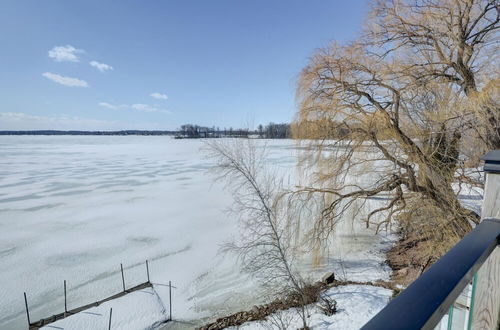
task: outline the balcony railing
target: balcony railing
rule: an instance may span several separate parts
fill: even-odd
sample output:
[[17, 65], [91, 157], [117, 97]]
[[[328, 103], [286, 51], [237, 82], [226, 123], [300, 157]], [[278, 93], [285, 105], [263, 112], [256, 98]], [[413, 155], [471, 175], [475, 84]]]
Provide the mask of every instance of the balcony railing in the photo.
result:
[[469, 329], [492, 330], [500, 328], [500, 250], [498, 246], [500, 241], [500, 150], [493, 150], [483, 157], [486, 175], [484, 197], [482, 209], [482, 221], [454, 247], [416, 280], [363, 327], [366, 330], [382, 329], [386, 330], [397, 329], [432, 329], [447, 330], [458, 329], [462, 330]]
[[[380, 329], [388, 330], [393, 329], [434, 329], [443, 318], [447, 326], [443, 329], [466, 329], [470, 327], [472, 311], [474, 307], [474, 285], [472, 285], [472, 294], [468, 293], [467, 287], [473, 280], [474, 276], [481, 266], [498, 246], [500, 237], [500, 219], [484, 219], [474, 230], [464, 237], [461, 241], [390, 303], [361, 329], [367, 330]], [[464, 322], [453, 322], [453, 311], [456, 304], [463, 310], [469, 309], [469, 314], [459, 318]], [[461, 325], [456, 323], [466, 323]]]

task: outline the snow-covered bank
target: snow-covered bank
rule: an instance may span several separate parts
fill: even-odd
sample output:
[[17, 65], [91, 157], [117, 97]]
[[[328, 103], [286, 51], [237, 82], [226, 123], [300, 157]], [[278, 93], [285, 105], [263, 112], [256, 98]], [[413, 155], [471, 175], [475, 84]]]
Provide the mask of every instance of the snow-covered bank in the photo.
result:
[[[324, 295], [337, 301], [338, 310], [337, 313], [331, 316], [324, 315], [315, 305], [308, 305], [308, 323], [311, 329], [346, 330], [352, 330], [360, 328], [384, 307], [386, 306], [392, 295], [392, 290], [379, 287], [362, 285], [346, 285], [332, 288], [325, 292]], [[246, 323], [242, 326], [229, 329], [253, 330], [278, 329], [275, 322], [278, 320], [288, 325], [290, 329], [298, 329], [302, 327], [302, 322], [296, 310], [291, 309], [276, 314], [264, 321]]]

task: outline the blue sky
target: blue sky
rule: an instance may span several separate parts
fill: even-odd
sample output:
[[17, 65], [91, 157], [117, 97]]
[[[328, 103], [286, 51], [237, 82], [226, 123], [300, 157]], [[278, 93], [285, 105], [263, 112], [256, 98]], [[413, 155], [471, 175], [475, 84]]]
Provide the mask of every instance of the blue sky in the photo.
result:
[[0, 5], [0, 41], [2, 48], [0, 55], [0, 130], [17, 129], [74, 129], [97, 130], [130, 129], [175, 129], [185, 123], [224, 127], [245, 127], [270, 122], [290, 122], [297, 109], [294, 96], [297, 76], [314, 49], [325, 46], [332, 40], [347, 41], [357, 36], [367, 9], [367, 0], [336, 1], [332, 0], [197, 0], [109, 0], [64, 1], [60, 0], [1, 0]]

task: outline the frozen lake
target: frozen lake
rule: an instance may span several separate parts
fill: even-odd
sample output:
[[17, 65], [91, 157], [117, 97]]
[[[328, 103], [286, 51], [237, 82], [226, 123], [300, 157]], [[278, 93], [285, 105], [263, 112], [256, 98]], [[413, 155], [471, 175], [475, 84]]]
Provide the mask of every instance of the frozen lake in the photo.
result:
[[[237, 223], [225, 210], [232, 204], [231, 196], [208, 170], [213, 165], [200, 149], [203, 144], [200, 140], [176, 140], [169, 137], [119, 136], [0, 136], [0, 329], [25, 329], [27, 324], [22, 293], [27, 292], [32, 321], [64, 311], [63, 280], [68, 282], [68, 309], [109, 296], [121, 290], [120, 262], [125, 267], [125, 282], [129, 287], [147, 280], [144, 261], [149, 260], [152, 283], [166, 284], [170, 279], [175, 286], [173, 309], [174, 318], [196, 323], [204, 317], [231, 312], [254, 305], [257, 301], [258, 292], [247, 275], [241, 274], [233, 256], [218, 254], [219, 246], [237, 233]], [[364, 233], [356, 237], [352, 224], [346, 224], [339, 235], [343, 266], [352, 269], [354, 280], [358, 272], [366, 280], [386, 277], [390, 271], [382, 266], [384, 257], [378, 251], [391, 240]], [[270, 163], [294, 172], [296, 164], [296, 150], [294, 141], [268, 141]], [[157, 290], [161, 299], [168, 302], [168, 289], [158, 285]], [[316, 270], [319, 274], [331, 266], [327, 264]], [[339, 255], [331, 255], [331, 263], [337, 262]], [[346, 255], [354, 255], [353, 261]]]
[[[200, 149], [202, 142], [198, 140], [175, 140], [169, 137], [29, 136], [1, 136], [0, 141], [0, 329], [26, 328], [26, 318], [24, 310], [23, 291], [27, 292], [33, 320], [63, 311], [63, 279], [68, 281], [70, 308], [113, 294], [121, 289], [120, 263], [124, 263], [127, 286], [146, 281], [144, 261], [149, 258], [152, 282], [166, 283], [170, 280], [179, 288], [175, 293], [174, 313], [178, 317], [189, 319], [211, 314], [204, 303], [215, 291], [221, 303], [234, 304], [225, 288], [241, 280], [233, 267], [234, 261], [217, 254], [220, 244], [231, 237], [236, 230], [236, 224], [225, 211], [232, 199], [208, 171], [211, 165]], [[274, 160], [286, 166], [293, 166], [294, 159], [287, 146], [293, 142], [279, 141], [272, 146]], [[218, 275], [212, 276], [216, 267]], [[246, 284], [240, 283], [242, 291]]]

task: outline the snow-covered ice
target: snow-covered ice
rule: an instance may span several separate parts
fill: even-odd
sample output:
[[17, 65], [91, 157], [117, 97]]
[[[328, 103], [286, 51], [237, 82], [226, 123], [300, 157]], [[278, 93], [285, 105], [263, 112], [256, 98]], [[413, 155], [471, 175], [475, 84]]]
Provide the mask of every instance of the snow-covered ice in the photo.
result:
[[[124, 267], [127, 288], [146, 281], [145, 259], [149, 259], [151, 278], [160, 299], [168, 302], [168, 288], [162, 285], [170, 280], [178, 288], [173, 291], [173, 319], [199, 324], [205, 318], [232, 313], [260, 303], [261, 292], [249, 276], [241, 272], [235, 256], [219, 254], [220, 245], [238, 234], [238, 224], [225, 210], [232, 204], [232, 197], [208, 171], [212, 164], [200, 150], [202, 142], [198, 140], [176, 140], [169, 137], [115, 136], [0, 136], [0, 329], [24, 329], [27, 323], [24, 309], [23, 292], [27, 293], [31, 319], [35, 320], [64, 311], [63, 280], [68, 282], [68, 309], [74, 308], [121, 292], [120, 262]], [[370, 231], [357, 231], [365, 225], [346, 221], [335, 234], [333, 247], [319, 267], [303, 259], [302, 271], [315, 279], [332, 269], [349, 279], [366, 281], [388, 278], [389, 270], [384, 264], [384, 251], [393, 242], [393, 235], [375, 235]], [[269, 162], [293, 173], [296, 165], [295, 141], [268, 141]]]
[[71, 329], [75, 330], [80, 329], [104, 329], [108, 329], [111, 308], [111, 329], [130, 330], [151, 329], [159, 325], [168, 319], [168, 312], [163, 303], [153, 288], [149, 287], [128, 294], [119, 298], [105, 302], [99, 306], [91, 308], [58, 321], [50, 324], [41, 328], [46, 330], [55, 329]]
[[[63, 311], [63, 279], [68, 283], [68, 308], [74, 308], [121, 292], [120, 262], [124, 265], [126, 286], [131, 287], [146, 280], [145, 259], [150, 261], [151, 281], [165, 285], [170, 279], [177, 288], [173, 294], [173, 314], [176, 319], [195, 320], [221, 312], [234, 311], [254, 300], [256, 294], [250, 279], [239, 271], [235, 257], [218, 253], [221, 244], [237, 233], [237, 224], [225, 211], [233, 201], [231, 197], [207, 170], [213, 165], [200, 150], [202, 143], [198, 140], [176, 140], [169, 137], [117, 136], [0, 136], [0, 329], [22, 329], [27, 325], [22, 292], [27, 293], [31, 319], [36, 320]], [[279, 165], [294, 167], [293, 141], [274, 141], [269, 157]], [[156, 290], [163, 301], [168, 301], [168, 288], [159, 285]]]

